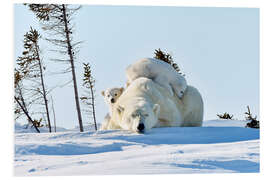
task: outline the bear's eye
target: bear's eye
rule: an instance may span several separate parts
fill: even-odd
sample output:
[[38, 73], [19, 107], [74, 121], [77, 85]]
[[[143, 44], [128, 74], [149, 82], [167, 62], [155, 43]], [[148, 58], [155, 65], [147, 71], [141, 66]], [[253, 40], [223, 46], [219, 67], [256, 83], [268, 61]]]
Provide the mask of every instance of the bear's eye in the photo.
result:
[[150, 116], [148, 114], [144, 114], [145, 118], [146, 117]]
[[130, 115], [134, 118], [136, 117], [136, 114], [134, 114]]
[[107, 95], [108, 98], [110, 95]]

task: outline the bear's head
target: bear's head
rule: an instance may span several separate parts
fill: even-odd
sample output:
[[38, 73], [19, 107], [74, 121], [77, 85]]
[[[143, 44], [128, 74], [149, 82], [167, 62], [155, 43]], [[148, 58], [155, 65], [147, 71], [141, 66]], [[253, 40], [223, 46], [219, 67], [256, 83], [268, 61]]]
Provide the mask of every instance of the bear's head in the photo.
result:
[[116, 111], [118, 118], [117, 118], [119, 122], [118, 123], [122, 129], [129, 130], [136, 132], [143, 133], [147, 130], [148, 130], [155, 126], [158, 120], [159, 113], [160, 107], [158, 104], [151, 104], [144, 101], [140, 101], [135, 104], [128, 105], [124, 106], [119, 105], [116, 107]]
[[110, 105], [110, 104], [114, 104], [120, 96], [123, 93], [124, 89], [123, 87], [119, 88], [111, 88], [107, 89], [101, 93], [104, 98], [106, 103]]

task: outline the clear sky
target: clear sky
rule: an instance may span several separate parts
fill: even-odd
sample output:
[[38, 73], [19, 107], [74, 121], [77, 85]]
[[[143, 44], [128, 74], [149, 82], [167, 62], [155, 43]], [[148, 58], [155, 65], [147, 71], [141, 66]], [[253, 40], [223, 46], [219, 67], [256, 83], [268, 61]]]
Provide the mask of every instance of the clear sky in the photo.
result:
[[[83, 93], [81, 89], [83, 68], [81, 62], [89, 62], [92, 66], [96, 82], [97, 118], [100, 123], [108, 111], [100, 92], [107, 88], [124, 86], [126, 81], [125, 69], [128, 65], [141, 58], [153, 56], [154, 49], [160, 48], [172, 54], [174, 59], [186, 76], [188, 84], [194, 86], [201, 92], [205, 107], [204, 119], [208, 120], [217, 118], [216, 114], [226, 112], [233, 114], [238, 119], [244, 119], [244, 113], [248, 104], [254, 114], [259, 115], [259, 9], [253, 8], [226, 8], [182, 7], [102, 6], [84, 5], [74, 18], [76, 28], [75, 39], [84, 41], [77, 59], [77, 75], [79, 92]], [[56, 113], [57, 125], [64, 127], [71, 128], [78, 125], [72, 85], [68, 85], [62, 88], [58, 87], [52, 93]], [[33, 14], [25, 6], [18, 4], [14, 6], [14, 45], [14, 60], [20, 55], [23, 49], [23, 36], [31, 26], [39, 30], [45, 38], [46, 34], [40, 29], [40, 25]], [[61, 65], [47, 60], [53, 55], [48, 51], [52, 48], [46, 41], [41, 43], [43, 58], [48, 67], [49, 71], [57, 71]], [[64, 83], [66, 78], [62, 76], [54, 76], [50, 75], [45, 79], [49, 87]], [[83, 116], [84, 123], [93, 122], [87, 116]]]

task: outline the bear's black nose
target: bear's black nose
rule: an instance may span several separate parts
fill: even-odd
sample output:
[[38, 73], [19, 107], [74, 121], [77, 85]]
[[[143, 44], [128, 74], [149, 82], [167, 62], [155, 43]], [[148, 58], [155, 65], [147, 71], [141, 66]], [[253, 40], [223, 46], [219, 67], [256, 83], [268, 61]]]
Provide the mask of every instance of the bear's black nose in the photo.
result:
[[145, 127], [143, 123], [140, 123], [137, 128], [139, 131], [139, 132], [143, 132], [143, 131]]
[[114, 103], [116, 101], [113, 99], [111, 99], [111, 103]]

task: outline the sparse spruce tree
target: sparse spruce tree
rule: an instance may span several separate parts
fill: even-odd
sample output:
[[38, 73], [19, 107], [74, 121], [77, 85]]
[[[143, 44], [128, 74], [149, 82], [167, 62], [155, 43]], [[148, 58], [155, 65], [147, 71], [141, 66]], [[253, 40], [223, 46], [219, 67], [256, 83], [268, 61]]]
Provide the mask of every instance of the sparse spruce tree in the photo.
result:
[[38, 133], [40, 133], [40, 132], [37, 126], [35, 125], [33, 120], [29, 113], [29, 108], [28, 108], [30, 104], [25, 101], [23, 90], [22, 83], [24, 76], [16, 69], [15, 68], [14, 77], [14, 86], [15, 94], [14, 92], [15, 108], [15, 119], [19, 117], [19, 116], [23, 114], [27, 117], [28, 123], [28, 124], [32, 124]]
[[228, 114], [230, 113], [225, 112], [224, 114], [217, 114], [217, 116], [221, 119], [232, 119], [233, 117], [233, 115]]
[[92, 119], [93, 117], [95, 128], [96, 131], [97, 129], [96, 119], [95, 108], [95, 100], [94, 87], [95, 81], [92, 75], [91, 67], [90, 67], [89, 63], [83, 63], [84, 67], [83, 84], [84, 89], [85, 93], [82, 97], [80, 97], [81, 100], [86, 107], [85, 111], [89, 114], [90, 112]]
[[43, 100], [42, 104], [44, 104], [46, 113], [46, 116], [48, 123], [49, 132], [51, 132], [51, 127], [49, 111], [48, 105], [47, 94], [48, 92], [46, 91], [44, 79], [44, 73], [45, 67], [40, 56], [40, 53], [39, 40], [41, 37], [37, 30], [36, 30], [31, 27], [29, 32], [27, 32], [24, 36], [24, 50], [22, 54], [22, 56], [17, 59], [17, 63], [19, 67], [19, 69], [27, 78], [35, 83], [35, 88], [30, 89], [36, 92], [42, 96]]
[[171, 65], [178, 73], [183, 74], [180, 71], [180, 69], [178, 65], [174, 62], [172, 56], [168, 53], [163, 52], [159, 47], [159, 49], [155, 49], [154, 55], [155, 54], [154, 58], [161, 60]]
[[258, 119], [257, 121], [257, 116], [253, 117], [250, 111], [250, 109], [248, 105], [247, 107], [248, 111], [244, 113], [248, 116], [246, 116], [246, 120], [247, 120], [251, 121], [247, 123], [246, 126], [246, 127], [253, 128], [258, 128], [259, 130], [260, 127]]
[[80, 106], [78, 92], [76, 76], [75, 69], [75, 63], [76, 53], [79, 51], [78, 46], [81, 42], [74, 42], [72, 35], [74, 30], [74, 26], [72, 22], [73, 16], [80, 8], [81, 6], [70, 5], [64, 4], [26, 4], [30, 10], [34, 12], [38, 20], [41, 22], [43, 30], [47, 31], [50, 37], [45, 39], [58, 47], [54, 50], [62, 55], [60, 58], [55, 58], [54, 60], [59, 62], [68, 63], [69, 65], [64, 72], [71, 72], [73, 84], [76, 107], [77, 112], [80, 131], [83, 132], [83, 126]]

